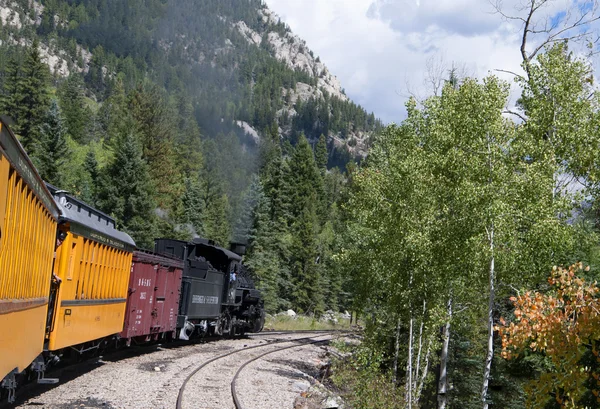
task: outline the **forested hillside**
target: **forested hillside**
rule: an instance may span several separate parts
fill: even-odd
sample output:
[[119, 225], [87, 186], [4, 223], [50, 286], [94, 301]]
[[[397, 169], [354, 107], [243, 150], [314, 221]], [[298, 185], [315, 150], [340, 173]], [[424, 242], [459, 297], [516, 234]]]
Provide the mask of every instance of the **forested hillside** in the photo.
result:
[[153, 237], [207, 237], [225, 246], [231, 240], [249, 242], [247, 262], [259, 277], [269, 312], [291, 307], [307, 312], [320, 312], [348, 301], [341, 289], [343, 284], [331, 260], [337, 244], [336, 229], [340, 229], [338, 207], [347, 163], [361, 159], [381, 122], [348, 99], [337, 80], [311, 51], [260, 0], [151, 1], [50, 0], [41, 2], [0, 0], [0, 112], [12, 118], [15, 132], [47, 181], [80, 197], [116, 218], [121, 228], [132, 235], [140, 247], [151, 247]]

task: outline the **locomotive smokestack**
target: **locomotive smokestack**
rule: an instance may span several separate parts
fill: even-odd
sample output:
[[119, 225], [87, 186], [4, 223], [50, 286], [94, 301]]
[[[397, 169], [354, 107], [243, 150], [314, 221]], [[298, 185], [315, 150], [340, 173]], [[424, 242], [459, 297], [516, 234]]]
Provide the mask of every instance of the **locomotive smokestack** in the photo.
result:
[[245, 255], [246, 253], [246, 244], [242, 243], [232, 242], [230, 242], [230, 250], [235, 253], [241, 256]]

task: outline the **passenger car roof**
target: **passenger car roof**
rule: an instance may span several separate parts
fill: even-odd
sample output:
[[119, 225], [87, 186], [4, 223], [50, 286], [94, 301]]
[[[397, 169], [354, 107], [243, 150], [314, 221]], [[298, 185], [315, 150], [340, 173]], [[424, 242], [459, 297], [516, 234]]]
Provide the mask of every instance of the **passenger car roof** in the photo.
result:
[[49, 184], [47, 185], [61, 213], [60, 220], [70, 222], [72, 232], [86, 237], [97, 242], [128, 251], [133, 251], [136, 245], [134, 241], [127, 233], [117, 230], [115, 222], [113, 218], [94, 208], [84, 202]]

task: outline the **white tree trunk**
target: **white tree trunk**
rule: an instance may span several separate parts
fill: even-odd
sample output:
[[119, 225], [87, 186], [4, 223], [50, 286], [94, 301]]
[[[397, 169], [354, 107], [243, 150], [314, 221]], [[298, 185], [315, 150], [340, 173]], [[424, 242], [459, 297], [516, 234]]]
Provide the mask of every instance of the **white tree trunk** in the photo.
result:
[[493, 338], [494, 334], [493, 325], [493, 313], [495, 294], [495, 268], [494, 245], [494, 225], [492, 222], [489, 232], [491, 256], [489, 272], [489, 284], [490, 290], [489, 294], [488, 317], [488, 339], [487, 352], [484, 371], [483, 387], [482, 388], [481, 397], [483, 404], [483, 409], [488, 409], [488, 403], [487, 398], [489, 381], [494, 350], [493, 349]]
[[393, 379], [392, 379], [394, 386], [397, 382], [397, 378], [398, 362], [399, 358], [400, 336], [400, 330], [401, 322], [400, 318], [398, 318], [396, 331], [395, 348], [395, 353], [393, 367]]
[[451, 320], [452, 316], [452, 298], [450, 297], [447, 304], [447, 308], [448, 318], [443, 330], [443, 344], [440, 359], [440, 367], [438, 387], [438, 409], [446, 409], [448, 402], [448, 390], [447, 369], [450, 333]]
[[420, 367], [421, 362], [422, 348], [422, 344], [423, 332], [426, 310], [426, 302], [427, 301], [423, 300], [423, 316], [420, 324], [418, 349], [417, 356], [415, 372], [413, 379], [413, 395], [416, 398], [416, 392], [418, 387]]
[[425, 355], [425, 364], [421, 377], [421, 379], [416, 392], [416, 399], [414, 400], [418, 401], [419, 400], [427, 377], [429, 365], [429, 359], [431, 347], [431, 341], [430, 339], [428, 346], [427, 351]]
[[413, 398], [412, 393], [412, 375], [413, 369], [412, 365], [413, 353], [413, 318], [411, 313], [409, 328], [409, 339], [408, 354], [407, 371], [408, 379], [406, 383], [406, 392], [407, 390], [406, 397], [407, 405], [408, 409], [412, 409], [412, 402]]

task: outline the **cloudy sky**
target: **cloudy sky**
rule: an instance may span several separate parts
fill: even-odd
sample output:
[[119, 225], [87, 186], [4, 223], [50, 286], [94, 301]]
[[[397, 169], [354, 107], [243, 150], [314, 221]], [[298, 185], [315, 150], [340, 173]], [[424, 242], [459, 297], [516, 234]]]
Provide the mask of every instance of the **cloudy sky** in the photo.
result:
[[[409, 95], [425, 96], [432, 91], [426, 82], [428, 66], [449, 68], [454, 63], [469, 75], [482, 77], [491, 72], [511, 81], [512, 76], [494, 71], [500, 69], [520, 72], [520, 51], [521, 21], [508, 20], [497, 14], [489, 0], [266, 0], [267, 5], [281, 17], [308, 45], [340, 80], [348, 95], [355, 101], [388, 123], [401, 121], [405, 116], [404, 103]], [[549, 5], [538, 14], [538, 24], [546, 21], [562, 23], [568, 18], [563, 11], [577, 5], [588, 8], [589, 0], [550, 0]], [[524, 16], [518, 7], [529, 0], [502, 0], [502, 9], [511, 15]], [[515, 85], [513, 89], [513, 99], [520, 93]]]

